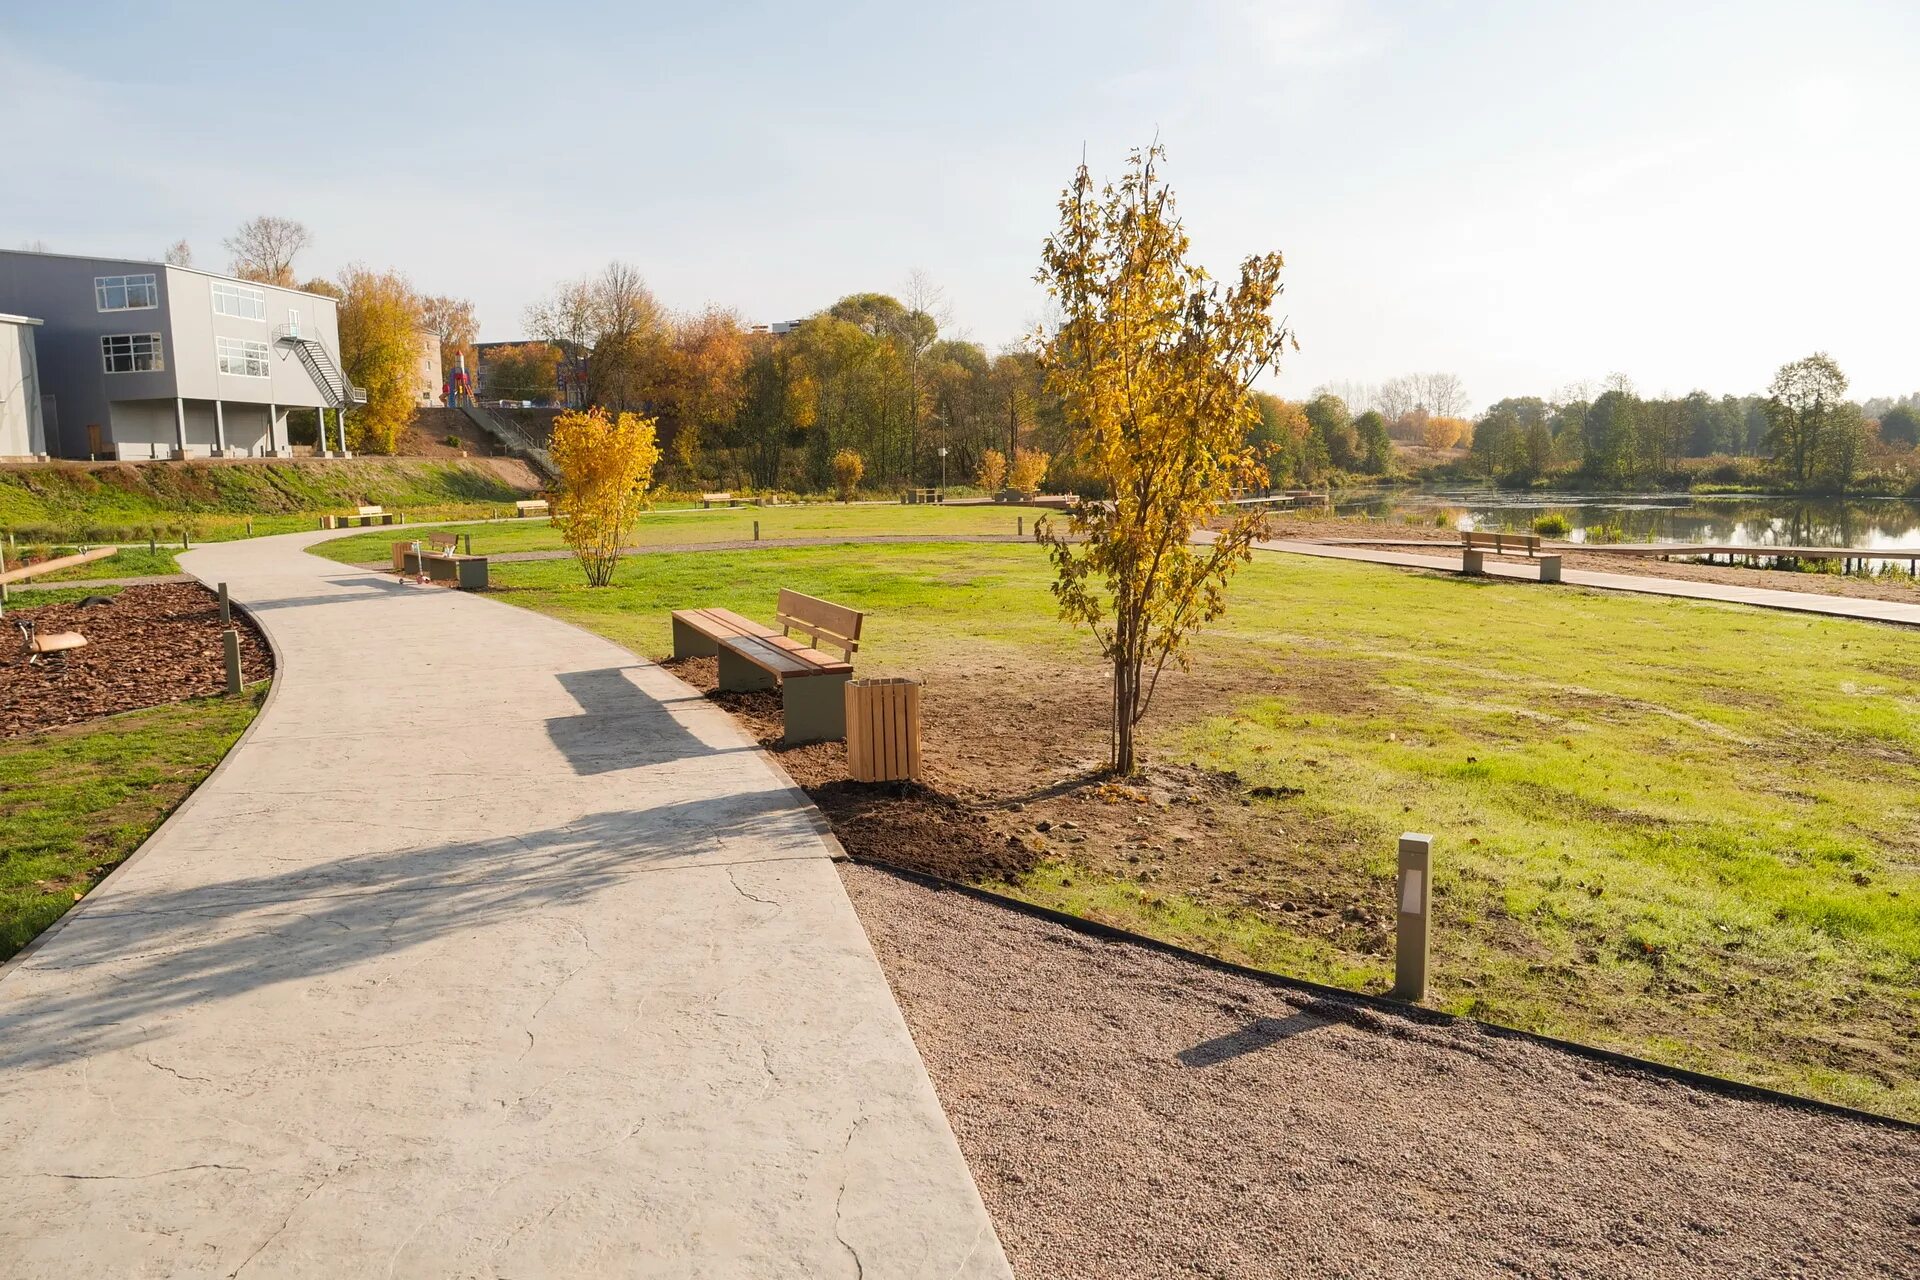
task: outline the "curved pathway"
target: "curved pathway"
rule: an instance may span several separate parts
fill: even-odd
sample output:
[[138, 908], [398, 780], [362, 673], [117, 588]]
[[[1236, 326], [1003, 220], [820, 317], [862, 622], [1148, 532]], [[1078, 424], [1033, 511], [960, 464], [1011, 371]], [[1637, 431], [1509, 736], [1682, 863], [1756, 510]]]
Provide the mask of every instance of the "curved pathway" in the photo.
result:
[[273, 639], [282, 665], [271, 700], [251, 731], [185, 806], [58, 927], [0, 972], [0, 1275], [1007, 1276], [1008, 1269], [985, 1211], [807, 803], [725, 715], [666, 673], [604, 640], [539, 615], [304, 555], [319, 533], [207, 546], [181, 558], [200, 579], [226, 582]]

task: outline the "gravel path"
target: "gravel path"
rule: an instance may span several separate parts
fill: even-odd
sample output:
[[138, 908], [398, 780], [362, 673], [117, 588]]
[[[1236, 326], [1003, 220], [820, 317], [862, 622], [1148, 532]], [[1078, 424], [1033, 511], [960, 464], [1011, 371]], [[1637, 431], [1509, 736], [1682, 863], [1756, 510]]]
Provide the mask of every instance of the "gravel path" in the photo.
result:
[[1920, 1274], [1920, 1136], [1906, 1130], [1723, 1096], [1461, 1025], [1433, 1027], [1343, 1002], [1320, 1001], [1140, 948], [1110, 943], [865, 866], [843, 866], [843, 877], [907, 1018], [1019, 1277], [1041, 1280], [1128, 1276], [1296, 1277], [1908, 1277]]

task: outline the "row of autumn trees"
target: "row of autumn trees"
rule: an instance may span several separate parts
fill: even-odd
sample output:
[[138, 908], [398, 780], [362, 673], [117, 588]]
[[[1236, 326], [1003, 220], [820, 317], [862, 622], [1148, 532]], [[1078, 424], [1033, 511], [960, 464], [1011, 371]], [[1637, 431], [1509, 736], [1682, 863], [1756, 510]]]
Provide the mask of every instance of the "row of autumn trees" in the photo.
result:
[[1556, 400], [1522, 396], [1498, 401], [1474, 424], [1470, 440], [1470, 469], [1504, 484], [1530, 484], [1557, 473], [1600, 487], [1683, 482], [1688, 477], [1681, 464], [1690, 458], [1765, 459], [1764, 466], [1754, 470], [1728, 469], [1729, 476], [1760, 476], [1802, 491], [1842, 492], [1856, 485], [1870, 466], [1914, 462], [1914, 446], [1920, 442], [1920, 403], [1886, 401], [1863, 404], [1847, 399], [1848, 379], [1832, 357], [1817, 353], [1781, 366], [1765, 395], [1714, 397], [1700, 390], [1683, 397], [1640, 397], [1626, 378], [1616, 374], [1597, 395], [1578, 389]]
[[1064, 430], [1058, 397], [1048, 392], [1034, 353], [1020, 348], [992, 354], [976, 343], [940, 334], [940, 293], [917, 276], [899, 297], [882, 293], [853, 293], [780, 333], [750, 329], [737, 313], [717, 308], [677, 315], [660, 304], [633, 268], [617, 261], [595, 275], [561, 284], [525, 314], [534, 342], [484, 351], [481, 389], [485, 397], [596, 405], [613, 413], [638, 412], [656, 420], [674, 481], [684, 486], [811, 490], [844, 489], [848, 453], [861, 459], [862, 482], [871, 487], [972, 483], [1058, 453]]

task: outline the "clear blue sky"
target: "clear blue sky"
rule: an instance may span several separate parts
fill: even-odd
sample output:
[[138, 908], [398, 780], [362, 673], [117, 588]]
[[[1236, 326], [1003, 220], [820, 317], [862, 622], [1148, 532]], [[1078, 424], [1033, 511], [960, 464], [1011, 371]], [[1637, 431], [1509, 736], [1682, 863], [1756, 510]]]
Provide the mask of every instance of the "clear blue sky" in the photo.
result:
[[520, 336], [521, 309], [552, 282], [625, 258], [677, 309], [719, 302], [756, 321], [798, 317], [856, 289], [898, 289], [916, 267], [946, 288], [954, 328], [992, 347], [1019, 337], [1039, 311], [1032, 275], [1058, 192], [1084, 148], [1098, 173], [1159, 133], [1199, 257], [1219, 270], [1269, 247], [1288, 255], [1288, 309], [1303, 342], [1278, 384], [1286, 392], [1426, 368], [1459, 371], [1476, 404], [1624, 371], [1646, 392], [1759, 390], [1780, 362], [1823, 348], [1840, 360], [1861, 397], [1920, 389], [1920, 13], [1915, 0], [1343, 3], [1339, 0], [988, 4], [450, 5], [435, 12], [391, 1], [297, 5], [99, 4], [12, 6], [0, 14], [0, 111], [23, 140], [0, 187], [0, 245], [148, 256], [185, 235], [202, 265], [222, 266], [221, 238], [246, 216], [266, 211], [303, 219], [317, 238], [300, 271], [326, 274], [349, 260], [402, 267], [423, 290], [472, 296], [489, 340]]

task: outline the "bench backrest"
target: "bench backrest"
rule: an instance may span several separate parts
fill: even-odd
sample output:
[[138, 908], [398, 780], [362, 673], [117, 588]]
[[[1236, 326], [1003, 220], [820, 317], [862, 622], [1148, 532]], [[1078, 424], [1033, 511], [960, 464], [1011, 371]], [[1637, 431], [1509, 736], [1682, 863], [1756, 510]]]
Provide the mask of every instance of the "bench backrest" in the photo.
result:
[[357, 508], [356, 514], [362, 516], [375, 516], [384, 514], [383, 507], [378, 505], [362, 505]]
[[1511, 549], [1532, 552], [1538, 550], [1542, 540], [1538, 535], [1494, 532], [1462, 531], [1463, 546], [1476, 549], [1489, 548], [1497, 550]]
[[444, 549], [449, 550], [457, 548], [459, 541], [459, 535], [447, 533], [434, 533], [429, 535], [429, 544], [436, 549]]
[[787, 589], [780, 589], [775, 620], [787, 635], [796, 630], [807, 633], [814, 648], [828, 645], [842, 650], [846, 660], [850, 661], [857, 650], [864, 617], [862, 612]]
[[520, 500], [515, 503], [516, 508], [523, 510], [537, 507], [544, 509], [548, 507], [548, 502], [544, 499], [533, 499], [529, 500]]

